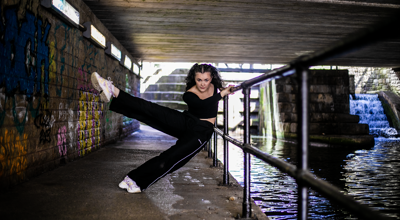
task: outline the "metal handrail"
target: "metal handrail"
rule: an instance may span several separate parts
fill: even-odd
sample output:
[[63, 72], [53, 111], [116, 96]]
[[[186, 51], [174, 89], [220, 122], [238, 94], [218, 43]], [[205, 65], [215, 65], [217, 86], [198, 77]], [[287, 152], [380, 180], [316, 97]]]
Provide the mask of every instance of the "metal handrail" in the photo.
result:
[[391, 219], [378, 213], [372, 210], [366, 206], [361, 204], [353, 199], [352, 197], [343, 194], [340, 189], [332, 185], [325, 181], [320, 179], [308, 171], [299, 172], [295, 165], [293, 165], [279, 158], [270, 155], [249, 144], [245, 144], [227, 135], [224, 135], [223, 131], [217, 128], [213, 129], [226, 140], [239, 147], [244, 151], [249, 153], [255, 156], [261, 160], [275, 167], [281, 171], [298, 180], [300, 180], [306, 183], [328, 198], [333, 200], [341, 204], [345, 204], [348, 209], [357, 213], [364, 219], [369, 219], [373, 220], [380, 219]]
[[[309, 119], [308, 109], [309, 101], [308, 81], [309, 67], [332, 58], [355, 50], [389, 36], [390, 26], [394, 25], [400, 22], [400, 16], [398, 15], [374, 26], [357, 32], [329, 47], [309, 55], [300, 57], [287, 65], [243, 82], [238, 86], [231, 88], [232, 92], [243, 90], [244, 98], [244, 143], [233, 138], [228, 135], [227, 107], [228, 97], [224, 97], [224, 126], [225, 134], [215, 126], [214, 145], [214, 152], [216, 152], [216, 134], [222, 135], [224, 142], [224, 180], [228, 172], [227, 147], [228, 141], [241, 148], [244, 153], [244, 181], [243, 210], [242, 217], [246, 219], [251, 218], [250, 189], [250, 154], [254, 155], [265, 162], [274, 166], [296, 179], [298, 186], [298, 219], [307, 219], [308, 211], [308, 185], [327, 197], [345, 206], [351, 211], [365, 219], [390, 219], [351, 198], [343, 194], [340, 190], [327, 182], [317, 178], [308, 171]], [[263, 82], [292, 75], [297, 72], [300, 98], [297, 103], [299, 112], [298, 129], [298, 167], [265, 153], [250, 145], [250, 134], [249, 130], [250, 120], [249, 112], [250, 88]], [[223, 180], [225, 185], [230, 184]], [[213, 159], [216, 160], [216, 154]]]

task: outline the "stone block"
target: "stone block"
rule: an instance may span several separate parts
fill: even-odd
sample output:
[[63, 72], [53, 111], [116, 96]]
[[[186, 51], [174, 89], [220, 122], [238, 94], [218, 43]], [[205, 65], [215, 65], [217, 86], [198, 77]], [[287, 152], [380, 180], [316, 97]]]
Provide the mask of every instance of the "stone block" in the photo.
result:
[[294, 94], [292, 93], [297, 93], [298, 91], [297, 86], [293, 85], [285, 85], [284, 90], [285, 93], [290, 93]]
[[297, 122], [297, 113], [292, 113], [291, 116], [291, 122]]
[[280, 114], [279, 121], [282, 122], [290, 122], [292, 117], [292, 113], [280, 113], [279, 116]]
[[356, 124], [344, 123], [340, 123], [338, 127], [339, 131], [339, 134], [357, 135], [365, 135], [369, 134], [369, 126], [366, 124]]
[[297, 133], [297, 129], [298, 125], [297, 123], [291, 123], [290, 126], [290, 133]]
[[333, 103], [333, 96], [330, 94], [311, 94], [309, 95], [310, 97], [310, 102], [313, 103], [313, 102], [320, 103], [324, 103], [329, 104]]
[[349, 86], [345, 86], [339, 85], [340, 86], [335, 86], [335, 89], [331, 91], [333, 91], [336, 95], [348, 95], [350, 92], [351, 94]]
[[310, 85], [310, 93], [331, 93], [332, 89], [332, 87], [327, 85]]
[[291, 85], [297, 83], [294, 81], [296, 81], [294, 77], [284, 77], [282, 78], [276, 79], [275, 81], [276, 85]]
[[276, 85], [276, 92], [279, 93], [286, 93], [285, 86], [286, 85]]
[[342, 114], [334, 114], [333, 117], [333, 121], [337, 122], [348, 123], [359, 123], [359, 117], [358, 115]]
[[285, 93], [277, 93], [276, 95], [278, 103], [279, 102], [291, 102], [290, 95], [291, 94]]
[[349, 93], [343, 93], [345, 94], [336, 95], [338, 94], [333, 95], [334, 104], [335, 103], [349, 103]]
[[310, 123], [310, 134], [315, 134], [330, 135], [335, 134], [342, 135], [346, 134], [347, 135], [368, 135], [369, 133], [368, 125], [367, 124], [347, 123]]
[[291, 124], [293, 123], [279, 123], [277, 131], [284, 132], [285, 132], [289, 133], [291, 128]]
[[323, 113], [316, 113], [312, 112], [311, 114], [310, 112], [310, 122], [322, 122], [328, 120], [330, 120], [325, 118]]
[[292, 109], [292, 104], [290, 103], [278, 103], [278, 111], [282, 113], [282, 112], [289, 113], [293, 112]]

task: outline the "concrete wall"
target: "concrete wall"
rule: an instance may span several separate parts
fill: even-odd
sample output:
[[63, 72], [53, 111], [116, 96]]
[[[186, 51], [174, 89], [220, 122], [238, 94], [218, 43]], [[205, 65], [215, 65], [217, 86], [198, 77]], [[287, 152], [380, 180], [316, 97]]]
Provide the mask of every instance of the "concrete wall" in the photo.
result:
[[378, 96], [382, 103], [383, 108], [391, 127], [393, 127], [397, 130], [399, 131], [400, 129], [400, 97], [393, 92], [389, 91], [380, 91], [382, 92], [378, 92]]
[[399, 95], [400, 95], [400, 82], [399, 78], [400, 74], [400, 69], [379, 68], [363, 67], [349, 67], [348, 70], [350, 75], [354, 75], [355, 93], [376, 93], [380, 91], [391, 91]]
[[[116, 85], [134, 95], [138, 95], [139, 80], [138, 76], [130, 72], [117, 61], [104, 53], [104, 49], [99, 48], [83, 37], [80, 30], [66, 24], [48, 10], [41, 6], [39, 0], [30, 1], [24, 0], [7, 0], [1, 1], [0, 44], [0, 189], [13, 185], [56, 167], [61, 163], [68, 162], [87, 155], [104, 145], [130, 133], [139, 128], [139, 123], [131, 119], [126, 119], [121, 115], [108, 111], [108, 104], [101, 102], [99, 96], [90, 83], [90, 73], [97, 71], [104, 77], [111, 77]], [[107, 40], [116, 44], [123, 52], [127, 52], [91, 12], [87, 6], [79, 0], [69, 0], [68, 2], [78, 9], [81, 17], [80, 24], [90, 20], [105, 36]]]

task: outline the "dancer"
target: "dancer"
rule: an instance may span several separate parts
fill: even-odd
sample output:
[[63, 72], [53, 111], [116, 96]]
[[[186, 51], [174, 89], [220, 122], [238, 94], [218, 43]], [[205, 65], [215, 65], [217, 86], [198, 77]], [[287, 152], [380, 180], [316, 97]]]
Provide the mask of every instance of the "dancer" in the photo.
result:
[[215, 122], [218, 109], [218, 103], [221, 98], [232, 93], [230, 89], [234, 86], [222, 87], [222, 81], [218, 71], [214, 66], [207, 64], [194, 64], [187, 74], [186, 81], [186, 91], [183, 95], [183, 100], [188, 104], [188, 111], [182, 112], [162, 106], [128, 94], [114, 86], [111, 81], [103, 79], [98, 73], [94, 72], [91, 76], [91, 80], [94, 88], [100, 92], [101, 101], [107, 102], [111, 101], [109, 109], [110, 110], [138, 120], [154, 128], [178, 139], [175, 145], [131, 171], [127, 175], [119, 185], [120, 188], [125, 189], [130, 193], [140, 193], [166, 175], [173, 172], [183, 166], [201, 150], [210, 139], [214, 130], [213, 126]]

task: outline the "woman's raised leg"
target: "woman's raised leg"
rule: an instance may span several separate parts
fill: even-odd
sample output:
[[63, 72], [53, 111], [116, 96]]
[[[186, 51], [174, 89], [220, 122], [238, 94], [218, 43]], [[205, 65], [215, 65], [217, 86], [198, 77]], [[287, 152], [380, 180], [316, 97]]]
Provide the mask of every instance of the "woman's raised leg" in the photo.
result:
[[172, 136], [179, 138], [181, 134], [185, 132], [185, 126], [187, 122], [186, 117], [179, 111], [162, 106], [131, 95], [115, 87], [110, 80], [106, 80], [99, 75], [98, 73], [94, 72], [91, 77], [92, 83], [96, 90], [100, 91], [100, 94], [102, 101], [107, 102], [111, 101], [109, 109], [113, 111], [138, 120], [154, 128]]
[[109, 109], [113, 111], [124, 115], [128, 117], [136, 119], [154, 128], [172, 136], [178, 138], [185, 132], [185, 128], [187, 123], [187, 118], [182, 112], [159, 105], [137, 97], [132, 96], [124, 91], [120, 91], [119, 96], [112, 99]]

